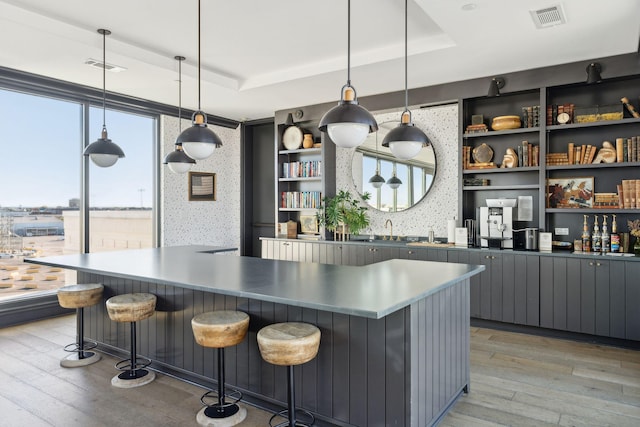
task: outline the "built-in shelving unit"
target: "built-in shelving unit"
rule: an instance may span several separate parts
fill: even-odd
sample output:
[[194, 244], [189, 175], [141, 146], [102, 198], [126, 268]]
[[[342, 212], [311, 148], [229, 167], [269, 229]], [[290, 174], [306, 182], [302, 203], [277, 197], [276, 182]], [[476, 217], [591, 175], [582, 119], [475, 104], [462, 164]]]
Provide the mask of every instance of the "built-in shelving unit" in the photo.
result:
[[[300, 230], [300, 215], [315, 215], [323, 197], [335, 195], [335, 145], [321, 134], [317, 127], [317, 123], [310, 121], [302, 121], [294, 124], [302, 129], [303, 133], [311, 133], [315, 142], [320, 142], [320, 147], [286, 149], [282, 142], [284, 132], [288, 126], [284, 124], [277, 124], [275, 138], [276, 150], [275, 169], [276, 183], [275, 187], [276, 213], [276, 235], [278, 235], [278, 223], [284, 223], [290, 221], [298, 222], [298, 234]], [[290, 169], [286, 167], [286, 163], [297, 165]], [[325, 232], [321, 228], [320, 233]], [[290, 172], [285, 172], [286, 168]]]
[[[493, 160], [497, 168], [462, 169], [458, 175], [462, 184], [459, 188], [460, 219], [477, 219], [476, 208], [486, 205], [486, 199], [503, 198], [514, 198], [524, 195], [532, 195], [534, 202], [534, 220], [524, 225], [552, 232], [557, 228], [569, 228], [569, 236], [560, 236], [560, 240], [573, 241], [581, 236], [583, 215], [589, 215], [589, 226], [593, 226], [593, 215], [617, 214], [618, 232], [627, 232], [627, 219], [636, 219], [640, 213], [640, 208], [626, 209], [593, 207], [565, 208], [548, 207], [547, 179], [593, 178], [592, 193], [616, 193], [618, 184], [623, 180], [640, 179], [640, 160], [609, 163], [563, 164], [546, 164], [546, 154], [567, 152], [569, 143], [579, 146], [594, 145], [599, 151], [604, 141], [610, 141], [615, 147], [616, 139], [640, 136], [640, 118], [634, 118], [619, 100], [626, 96], [639, 111], [640, 75], [605, 80], [598, 84], [580, 83], [541, 88], [505, 94], [499, 97], [479, 97], [460, 100], [461, 121], [460, 140], [461, 166], [464, 162], [464, 146], [472, 150], [485, 143], [494, 151]], [[490, 128], [492, 117], [508, 115], [522, 115], [524, 107], [540, 105], [538, 126], [496, 131]], [[516, 149], [524, 141], [539, 146], [538, 166], [499, 168], [507, 148]], [[615, 111], [623, 113], [624, 118], [583, 123], [574, 123], [574, 117], [580, 108], [606, 106]], [[561, 124], [554, 122], [554, 113], [547, 120], [547, 109], [553, 106], [572, 105], [569, 123]], [[467, 133], [465, 128], [472, 123], [472, 116], [482, 115], [489, 132]], [[485, 181], [480, 186], [464, 185], [467, 180]]]

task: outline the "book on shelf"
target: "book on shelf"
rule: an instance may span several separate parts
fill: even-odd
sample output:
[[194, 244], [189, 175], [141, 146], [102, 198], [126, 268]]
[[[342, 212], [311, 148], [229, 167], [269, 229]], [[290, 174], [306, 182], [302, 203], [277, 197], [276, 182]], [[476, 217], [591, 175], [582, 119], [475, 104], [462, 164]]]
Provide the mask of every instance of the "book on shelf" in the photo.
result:
[[574, 158], [575, 154], [574, 147], [575, 144], [573, 142], [569, 142], [568, 145], [567, 154], [568, 152], [568, 163], [570, 164], [574, 164]]
[[625, 207], [624, 198], [624, 194], [623, 185], [621, 184], [616, 185], [616, 186], [618, 197], [619, 205], [618, 205], [620, 209], [624, 209]]
[[465, 178], [463, 181], [463, 185], [466, 186], [486, 186], [490, 185], [490, 180], [488, 179], [474, 178]]
[[612, 209], [619, 209], [619, 201], [617, 193], [594, 193], [593, 204], [593, 208], [600, 209], [605, 209], [603, 208]]
[[633, 209], [640, 208], [640, 180], [636, 179], [637, 180], [622, 180], [621, 185], [622, 191], [622, 195], [620, 195], [623, 201], [622, 209]]
[[569, 161], [569, 157], [568, 153], [564, 152], [565, 153], [547, 153], [546, 156], [546, 164], [549, 165], [566, 165], [570, 164]]
[[625, 141], [624, 143], [624, 138], [616, 138], [616, 145], [615, 143], [616, 151], [616, 162], [623, 162], [624, 160], [624, 147]]
[[481, 133], [488, 132], [488, 129], [486, 124], [471, 124], [473, 125], [468, 125], [466, 128], [466, 133]]
[[483, 162], [479, 163], [471, 163], [467, 165], [467, 169], [471, 170], [480, 169], [487, 169], [496, 168], [496, 166], [494, 162]]

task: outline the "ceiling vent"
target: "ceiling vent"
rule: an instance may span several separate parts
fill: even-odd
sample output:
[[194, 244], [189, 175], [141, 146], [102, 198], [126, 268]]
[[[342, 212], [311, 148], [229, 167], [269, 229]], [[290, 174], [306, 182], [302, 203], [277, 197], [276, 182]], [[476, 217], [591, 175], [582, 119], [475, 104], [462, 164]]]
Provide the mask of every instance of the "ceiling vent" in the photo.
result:
[[564, 13], [562, 5], [560, 4], [541, 9], [530, 11], [530, 13], [535, 25], [538, 29], [551, 27], [554, 26], [564, 24], [566, 23], [566, 19]]
[[[106, 71], [114, 72], [115, 73], [128, 70], [124, 67], [106, 63], [108, 64], [104, 64], [104, 67]], [[89, 58], [85, 61], [85, 65], [86, 65], [97, 68], [102, 70], [103, 66], [103, 62], [102, 61]]]

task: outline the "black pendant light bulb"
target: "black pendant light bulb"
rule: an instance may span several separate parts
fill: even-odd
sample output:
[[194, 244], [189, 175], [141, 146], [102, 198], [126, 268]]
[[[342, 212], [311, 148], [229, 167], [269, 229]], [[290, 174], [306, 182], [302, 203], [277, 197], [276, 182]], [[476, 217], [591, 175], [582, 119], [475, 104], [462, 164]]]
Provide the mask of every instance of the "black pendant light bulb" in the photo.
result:
[[103, 36], [103, 59], [102, 63], [103, 69], [103, 121], [101, 137], [86, 147], [83, 153], [84, 156], [89, 156], [93, 163], [100, 167], [109, 167], [115, 164], [119, 158], [125, 157], [124, 153], [120, 147], [109, 139], [106, 127], [106, 36], [111, 34], [110, 30], [102, 29], [96, 31]]
[[213, 154], [214, 150], [222, 146], [222, 141], [212, 130], [207, 127], [207, 116], [201, 109], [201, 0], [198, 0], [198, 109], [192, 114], [192, 126], [181, 133], [175, 142], [181, 144], [184, 151], [188, 156], [196, 160], [203, 160]]
[[319, 124], [320, 131], [327, 133], [336, 146], [344, 148], [352, 148], [358, 146], [363, 143], [369, 133], [377, 131], [378, 127], [376, 120], [366, 109], [358, 104], [355, 88], [351, 85], [350, 74], [350, 24], [351, 18], [350, 7], [351, 1], [348, 0], [348, 53], [347, 57], [348, 61], [347, 67], [348, 71], [347, 83], [342, 87], [340, 101], [337, 106], [328, 111], [322, 118]]
[[374, 175], [370, 178], [368, 182], [375, 188], [381, 188], [384, 183], [385, 183], [385, 179], [380, 175], [379, 168], [379, 161], [377, 156], [378, 150], [378, 136], [376, 132], [376, 155], [375, 159], [376, 165], [376, 170]]
[[401, 116], [401, 123], [395, 128], [390, 131], [385, 137], [382, 145], [389, 148], [393, 155], [400, 160], [408, 160], [416, 156], [422, 148], [431, 144], [428, 138], [419, 128], [416, 128], [412, 122], [411, 113], [408, 107], [408, 65], [407, 56], [408, 58], [407, 46], [408, 42], [407, 31], [408, 14], [407, 7], [407, 0], [405, 0], [405, 109]]
[[[183, 151], [181, 143], [175, 142], [175, 150], [165, 156], [163, 164], [167, 164], [170, 170], [175, 173], [182, 174], [190, 170], [196, 161], [190, 157]], [[178, 92], [179, 96], [179, 106], [178, 115], [179, 131], [182, 130], [181, 122], [182, 118], [181, 111], [181, 88], [182, 84], [181, 75], [181, 63], [186, 59], [182, 56], [175, 56], [174, 59], [178, 60], [179, 68], [179, 80], [178, 78], [179, 88]]]

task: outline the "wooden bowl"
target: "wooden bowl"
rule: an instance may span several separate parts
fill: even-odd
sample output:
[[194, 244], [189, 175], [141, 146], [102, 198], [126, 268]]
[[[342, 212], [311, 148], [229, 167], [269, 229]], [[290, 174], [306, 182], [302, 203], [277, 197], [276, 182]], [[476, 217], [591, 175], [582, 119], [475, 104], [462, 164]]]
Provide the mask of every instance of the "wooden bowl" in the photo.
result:
[[521, 126], [521, 121], [519, 116], [500, 116], [493, 118], [491, 128], [495, 131], [520, 128]]

